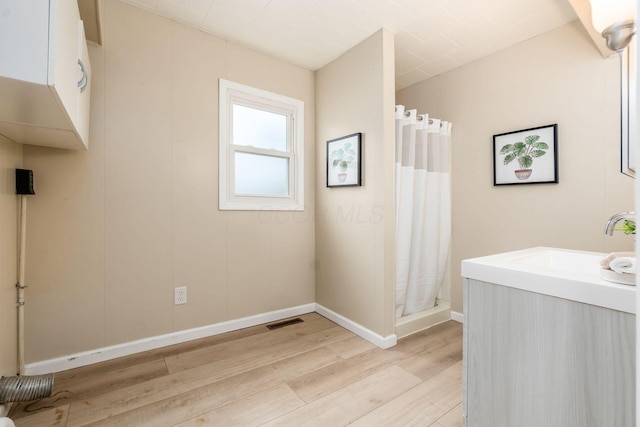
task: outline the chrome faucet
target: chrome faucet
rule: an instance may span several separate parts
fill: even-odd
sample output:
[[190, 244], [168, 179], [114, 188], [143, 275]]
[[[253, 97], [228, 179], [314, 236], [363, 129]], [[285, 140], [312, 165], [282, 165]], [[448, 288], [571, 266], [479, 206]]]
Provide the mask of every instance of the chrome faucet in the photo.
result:
[[613, 235], [614, 228], [617, 223], [622, 220], [631, 220], [635, 219], [635, 212], [631, 211], [627, 211], [629, 212], [624, 212], [618, 213], [610, 217], [605, 226], [605, 234], [609, 235]]

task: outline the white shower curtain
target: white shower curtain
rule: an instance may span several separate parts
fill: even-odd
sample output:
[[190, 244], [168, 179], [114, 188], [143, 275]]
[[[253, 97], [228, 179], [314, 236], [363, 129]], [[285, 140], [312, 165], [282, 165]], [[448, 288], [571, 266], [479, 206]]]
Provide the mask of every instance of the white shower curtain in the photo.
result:
[[449, 251], [451, 232], [451, 214], [449, 162], [451, 123], [437, 119], [430, 119], [427, 114], [417, 115], [416, 110], [405, 111], [405, 107], [400, 105], [396, 107], [396, 318], [422, 311], [435, 306], [437, 296], [444, 277]]

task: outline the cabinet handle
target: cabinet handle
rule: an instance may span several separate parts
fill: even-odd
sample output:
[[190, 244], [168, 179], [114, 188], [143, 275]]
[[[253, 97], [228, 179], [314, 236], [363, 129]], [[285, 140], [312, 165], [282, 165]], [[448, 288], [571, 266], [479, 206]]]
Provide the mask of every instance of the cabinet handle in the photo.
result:
[[88, 85], [88, 75], [84, 65], [81, 59], [78, 59], [78, 65], [79, 65], [82, 72], [82, 77], [77, 83], [77, 87], [80, 88], [80, 92], [83, 93]]

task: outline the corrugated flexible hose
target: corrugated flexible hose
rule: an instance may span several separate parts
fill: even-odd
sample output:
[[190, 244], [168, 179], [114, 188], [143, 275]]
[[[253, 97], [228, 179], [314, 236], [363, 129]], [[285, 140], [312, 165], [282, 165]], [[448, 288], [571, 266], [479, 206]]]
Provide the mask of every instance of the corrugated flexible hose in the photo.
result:
[[0, 378], [0, 404], [12, 402], [25, 402], [40, 399], [51, 395], [54, 379], [54, 375], [50, 372], [49, 374], [39, 375], [20, 376], [4, 377]]

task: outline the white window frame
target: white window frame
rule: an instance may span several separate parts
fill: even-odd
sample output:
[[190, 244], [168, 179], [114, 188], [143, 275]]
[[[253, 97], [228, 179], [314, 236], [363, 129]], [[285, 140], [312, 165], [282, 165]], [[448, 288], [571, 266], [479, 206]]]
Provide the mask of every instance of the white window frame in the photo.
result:
[[[304, 102], [299, 100], [223, 79], [219, 79], [219, 210], [287, 210], [304, 211]], [[235, 194], [235, 176], [234, 161], [236, 152], [267, 155], [289, 159], [289, 196], [240, 195]], [[289, 128], [287, 134], [287, 152], [267, 150], [251, 146], [233, 145], [233, 106], [236, 104], [283, 114], [289, 117]]]

